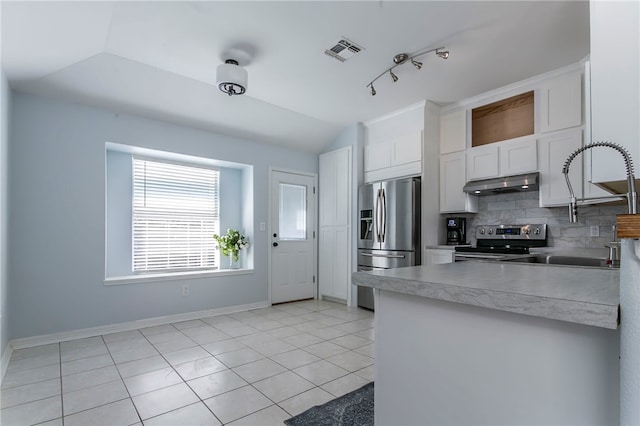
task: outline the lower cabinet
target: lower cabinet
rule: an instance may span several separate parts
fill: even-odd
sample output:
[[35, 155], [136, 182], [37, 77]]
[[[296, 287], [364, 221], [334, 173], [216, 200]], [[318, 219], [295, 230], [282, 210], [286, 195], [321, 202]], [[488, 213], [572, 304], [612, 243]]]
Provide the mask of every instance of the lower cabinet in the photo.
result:
[[454, 257], [455, 253], [453, 249], [425, 249], [425, 265], [445, 264], [454, 262]]
[[346, 301], [348, 297], [349, 283], [349, 279], [351, 272], [351, 257], [349, 240], [351, 236], [349, 226], [327, 226], [325, 227], [320, 227], [319, 242], [319, 290], [320, 296], [325, 296]]

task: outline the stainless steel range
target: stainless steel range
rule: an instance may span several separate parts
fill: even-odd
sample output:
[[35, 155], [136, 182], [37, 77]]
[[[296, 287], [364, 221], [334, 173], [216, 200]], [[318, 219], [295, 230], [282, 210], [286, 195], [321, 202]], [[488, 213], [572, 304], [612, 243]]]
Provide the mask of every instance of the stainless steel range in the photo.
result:
[[528, 255], [531, 247], [545, 247], [547, 244], [547, 231], [546, 224], [525, 224], [523, 225], [482, 225], [476, 227], [476, 235], [477, 243], [476, 247], [460, 246], [455, 247], [455, 261], [472, 260], [506, 260]]

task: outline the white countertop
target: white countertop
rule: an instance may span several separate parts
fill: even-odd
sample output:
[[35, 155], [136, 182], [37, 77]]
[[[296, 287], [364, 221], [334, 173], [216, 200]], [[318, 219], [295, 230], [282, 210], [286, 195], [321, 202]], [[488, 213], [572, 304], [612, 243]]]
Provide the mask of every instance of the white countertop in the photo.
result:
[[379, 271], [353, 273], [353, 284], [384, 290], [529, 315], [612, 329], [618, 329], [619, 293], [619, 271], [614, 269], [590, 268], [534, 264], [510, 264], [474, 261], [437, 265], [408, 267]]

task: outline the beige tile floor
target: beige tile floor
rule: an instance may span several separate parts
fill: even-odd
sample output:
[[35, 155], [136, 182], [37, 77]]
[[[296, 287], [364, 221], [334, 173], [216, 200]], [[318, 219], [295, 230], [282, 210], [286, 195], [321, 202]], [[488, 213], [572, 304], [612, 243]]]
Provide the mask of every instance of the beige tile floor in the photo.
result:
[[326, 301], [309, 300], [242, 312], [41, 346], [14, 351], [0, 390], [2, 426], [35, 425], [178, 425], [191, 424], [214, 425], [280, 425], [286, 419], [355, 389], [373, 380], [374, 350], [373, 313]]

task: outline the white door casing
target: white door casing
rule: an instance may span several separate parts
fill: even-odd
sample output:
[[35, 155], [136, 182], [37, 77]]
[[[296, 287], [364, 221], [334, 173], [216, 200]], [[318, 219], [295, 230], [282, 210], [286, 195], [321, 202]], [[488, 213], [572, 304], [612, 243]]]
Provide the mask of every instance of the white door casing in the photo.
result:
[[315, 236], [316, 220], [316, 205], [315, 176], [301, 173], [271, 170], [270, 186], [270, 281], [271, 303], [277, 303], [312, 298], [317, 295], [316, 272], [316, 240]]

